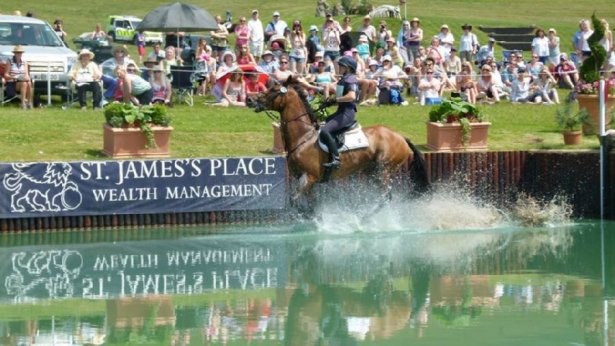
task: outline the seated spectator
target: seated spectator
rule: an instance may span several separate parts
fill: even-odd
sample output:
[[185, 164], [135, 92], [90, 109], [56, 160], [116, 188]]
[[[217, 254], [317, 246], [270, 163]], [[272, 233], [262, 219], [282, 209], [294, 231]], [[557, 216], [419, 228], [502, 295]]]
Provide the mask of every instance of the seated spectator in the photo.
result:
[[92, 41], [96, 40], [105, 39], [111, 40], [113, 38], [112, 37], [103, 31], [100, 23], [98, 23], [95, 25], [95, 29], [92, 33], [91, 38]]
[[520, 102], [523, 103], [533, 101], [530, 97], [531, 78], [527, 76], [525, 68], [518, 68], [517, 77], [512, 84], [510, 98], [511, 102], [516, 103]]
[[404, 71], [398, 66], [392, 63], [392, 58], [388, 55], [383, 56], [383, 65], [381, 69], [376, 72], [373, 76], [375, 77], [379, 77], [381, 81], [380, 87], [388, 89], [393, 87], [394, 88], [402, 89], [403, 84], [400, 79], [404, 79], [408, 77]]
[[153, 51], [149, 53], [148, 58], [149, 59], [155, 59], [157, 63], [160, 63], [165, 57], [165, 51], [161, 50], [161, 46], [160, 43], [154, 43], [153, 47]]
[[403, 66], [404, 62], [403, 57], [402, 57], [398, 46], [395, 39], [391, 37], [389, 37], [386, 41], [387, 49], [387, 53], [392, 59], [393, 64], [401, 68]]
[[248, 50], [248, 46], [246, 45], [242, 45], [237, 48], [239, 48], [239, 52], [237, 56], [237, 64], [241, 65], [245, 65], [249, 64], [256, 65], [256, 60]]
[[138, 106], [151, 104], [153, 94], [151, 85], [136, 74], [136, 65], [132, 65], [127, 69], [125, 69], [120, 66], [115, 67], [114, 73], [118, 78], [118, 85], [121, 85], [121, 90], [123, 102], [127, 104], [134, 104]]
[[[258, 65], [267, 73], [271, 75], [276, 70], [280, 67], [277, 60], [275, 60], [274, 55], [270, 50], [266, 50], [261, 56], [261, 60]], [[320, 53], [316, 53], [316, 56], [317, 55], [322, 52], [318, 52]], [[322, 55], [321, 53], [321, 57], [322, 59]]]
[[222, 89], [221, 97], [218, 101], [218, 103], [210, 104], [214, 106], [229, 107], [227, 106], [246, 107], [246, 91], [245, 82], [243, 78], [243, 73], [240, 69], [233, 71], [229, 78], [227, 78]]
[[430, 98], [435, 99], [440, 98], [441, 81], [434, 77], [434, 71], [433, 67], [428, 67], [425, 72], [425, 76], [421, 80], [418, 87], [420, 100], [420, 105], [423, 106], [426, 104], [426, 99]]
[[230, 70], [236, 66], [236, 62], [235, 55], [232, 51], [228, 50], [222, 54], [218, 70], [218, 75], [224, 74], [225, 72]]
[[[536, 96], [543, 102], [550, 105], [554, 103], [559, 105], [559, 98], [556, 88], [555, 90], [556, 81], [549, 72], [548, 67], [543, 67], [542, 71], [540, 72], [538, 77], [533, 80], [533, 90], [541, 96]], [[540, 100], [536, 100], [538, 104]]]
[[457, 49], [453, 47], [451, 49], [449, 57], [444, 60], [444, 65], [443, 63], [444, 70], [446, 73], [447, 77], [455, 79], [455, 77], [461, 70], [461, 61], [459, 57], [457, 55]]
[[502, 82], [504, 86], [503, 90], [509, 93], [510, 93], [510, 89], [512, 85], [512, 84], [517, 77], [516, 76], [517, 69], [516, 66], [516, 62], [508, 62], [507, 64], [506, 62], [506, 67], [502, 70], [501, 75]]
[[506, 87], [504, 83], [503, 82], [502, 77], [498, 69], [497, 63], [494, 61], [492, 61], [489, 66], [491, 67], [492, 71], [492, 79], [496, 89], [501, 99], [502, 98], [506, 97], [510, 91], [510, 89]]
[[[279, 62], [279, 68], [275, 70], [272, 76], [276, 80], [281, 83], [284, 83], [289, 77], [293, 75], [292, 71], [289, 70], [289, 59], [287, 55], [283, 55]], [[321, 87], [309, 84], [304, 78], [299, 76], [295, 76], [295, 79], [300, 85], [309, 90], [320, 92], [324, 89]]]
[[417, 55], [414, 59], [413, 63], [410, 68], [406, 68], [405, 71], [409, 78], [409, 82], [410, 86], [408, 90], [407, 89], [407, 94], [413, 96], [418, 97], [419, 93], [418, 86], [423, 76], [422, 70], [422, 63], [421, 59]]
[[141, 72], [141, 76], [144, 80], [149, 81], [152, 75], [152, 70], [158, 63], [156, 59], [157, 58], [149, 58], [145, 60], [144, 64], [144, 68], [142, 68]]
[[169, 46], [165, 48], [165, 57], [162, 61], [162, 66], [164, 71], [167, 76], [171, 76], [170, 75], [171, 66], [183, 66], [183, 60], [176, 54], [177, 50], [178, 49], [172, 46]]
[[325, 99], [329, 97], [330, 93], [335, 93], [337, 80], [333, 73], [326, 71], [327, 65], [325, 61], [321, 59], [318, 63], [318, 69], [316, 73], [312, 74], [310, 82], [317, 86], [322, 87], [323, 91], [323, 95]]
[[427, 52], [425, 47], [421, 46], [420, 45], [417, 49], [417, 54], [419, 58], [423, 61], [427, 58]]
[[117, 82], [117, 77], [118, 77], [115, 73], [117, 67], [121, 67], [125, 71], [130, 63], [135, 63], [127, 56], [128, 52], [125, 46], [119, 45], [114, 45], [111, 50], [113, 57], [107, 60], [101, 64], [103, 75], [102, 79], [103, 81], [103, 88], [106, 90], [104, 94], [105, 98], [112, 98], [115, 93]]
[[366, 72], [366, 78], [374, 80], [379, 81], [379, 77], [374, 75], [378, 70], [379, 66], [377, 61], [373, 59], [370, 59], [368, 63], [368, 68]]
[[519, 68], [525, 68], [527, 73], [527, 67], [523, 57], [523, 52], [517, 52], [515, 56], [516, 56], [517, 66]]
[[539, 73], [543, 70], [544, 64], [540, 61], [540, 57], [537, 54], [533, 53], [532, 55], [532, 59], [525, 67], [526, 69], [529, 73], [532, 79], [534, 79], [538, 78]]
[[72, 67], [68, 75], [68, 76], [76, 90], [79, 104], [82, 110], [86, 110], [86, 92], [90, 90], [93, 94], [93, 108], [96, 109], [100, 108], [102, 99], [101, 83], [102, 73], [96, 63], [92, 61], [94, 54], [87, 49], [82, 49], [79, 54], [77, 62]]
[[[457, 76], [457, 84], [456, 82], [457, 91], [462, 99], [470, 103], [475, 104], [476, 102], [476, 98], [478, 93], [476, 84], [473, 79], [471, 66], [469, 60], [463, 63], [461, 72]], [[453, 96], [453, 94], [450, 95]]]
[[378, 62], [379, 67], [382, 67], [383, 65], [383, 57], [386, 55], [385, 52], [384, 48], [380, 48], [382, 47], [376, 49], [376, 52], [373, 58], [375, 60]]
[[560, 63], [556, 66], [555, 71], [555, 77], [557, 81], [560, 88], [569, 88], [574, 90], [575, 86], [578, 81], [578, 72], [575, 66], [572, 62], [568, 60], [566, 53], [562, 53], [560, 56]]
[[497, 103], [499, 103], [500, 99], [499, 93], [493, 80], [492, 69], [490, 65], [484, 65], [481, 70], [481, 74], [480, 75], [477, 83], [478, 95], [477, 99], [482, 97], [483, 98], [487, 98], [487, 100], [493, 99]]
[[261, 82], [259, 82], [259, 73], [250, 73], [248, 80], [246, 83], [246, 88], [247, 102], [249, 106], [255, 104], [257, 98], [259, 93], [264, 92], [267, 90], [266, 86]]
[[276, 60], [279, 60], [284, 53], [285, 55], [284, 47], [277, 41], [272, 41], [270, 45], [270, 50], [274, 56]]
[[13, 50], [13, 58], [8, 59], [6, 62], [4, 78], [8, 84], [7, 85], [7, 89], [12, 88], [16, 93], [20, 95], [21, 101], [21, 109], [28, 109], [32, 108], [33, 98], [33, 84], [30, 76], [29, 65], [26, 61], [22, 60], [23, 53], [25, 52], [21, 45], [16, 45]]
[[162, 104], [167, 105], [171, 105], [172, 90], [171, 81], [163, 74], [164, 70], [160, 65], [156, 65], [152, 70], [152, 77], [149, 82], [151, 86], [153, 93], [152, 99], [152, 103]]

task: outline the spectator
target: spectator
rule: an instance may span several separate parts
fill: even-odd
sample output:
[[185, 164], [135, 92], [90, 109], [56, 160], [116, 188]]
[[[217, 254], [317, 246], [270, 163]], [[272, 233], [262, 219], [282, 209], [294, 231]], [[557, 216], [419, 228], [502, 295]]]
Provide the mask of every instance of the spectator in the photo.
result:
[[366, 35], [371, 42], [377, 42], [377, 35], [376, 28], [372, 25], [371, 24], [371, 17], [367, 14], [363, 19], [363, 24], [356, 30]]
[[164, 70], [160, 65], [156, 65], [152, 70], [152, 77], [149, 82], [151, 86], [153, 92], [152, 101], [150, 102], [159, 104], [170, 105], [171, 103], [172, 89], [170, 81], [164, 74]]
[[142, 64], [146, 53], [145, 46], [146, 46], [145, 37], [143, 30], [139, 30], [136, 35], [137, 39], [136, 43], [139, 57], [139, 63]]
[[323, 30], [323, 41], [325, 50], [324, 55], [324, 60], [329, 60], [332, 64], [336, 74], [338, 73], [338, 69], [337, 60], [340, 56], [340, 45], [341, 41], [339, 31], [335, 28], [332, 20], [327, 20], [327, 25], [325, 30]]
[[516, 66], [516, 62], [508, 62], [507, 64], [506, 62], [506, 67], [502, 70], [501, 75], [502, 82], [504, 86], [503, 90], [509, 93], [510, 93], [510, 89], [512, 86], [512, 84], [516, 78], [516, 73], [517, 71]]
[[482, 66], [480, 75], [477, 84], [477, 88], [479, 93], [477, 98], [483, 97], [484, 98], [486, 97], [488, 101], [492, 98], [496, 103], [500, 103], [500, 98], [499, 93], [493, 80], [492, 69], [490, 65], [486, 64]]
[[559, 61], [560, 51], [560, 38], [556, 36], [556, 31], [554, 28], [550, 28], [548, 33], [549, 47], [549, 54], [548, 61], [550, 64], [554, 64], [557, 65]]
[[461, 65], [462, 63], [459, 57], [457, 57], [457, 51], [455, 47], [451, 48], [450, 56], [449, 57], [445, 59], [443, 66], [446, 73], [447, 77], [452, 78], [454, 79], [456, 75], [460, 72], [461, 72]]
[[418, 49], [418, 56], [421, 61], [424, 61], [427, 57], [427, 55], [425, 47], [421, 46], [419, 46]]
[[218, 70], [218, 74], [222, 74], [232, 69], [237, 65], [236, 62], [236, 57], [234, 53], [231, 50], [224, 52], [220, 60], [220, 62]]
[[444, 49], [440, 45], [440, 40], [438, 36], [434, 36], [431, 41], [431, 44], [427, 51], [427, 56], [433, 58], [435, 62], [438, 66], [441, 66], [445, 58], [446, 53], [445, 53]]
[[483, 65], [485, 60], [490, 56], [491, 58], [495, 59], [494, 50], [495, 42], [496, 42], [494, 38], [489, 38], [488, 44], [481, 47], [478, 52], [476, 58], [477, 65], [481, 66]]
[[605, 34], [604, 38], [599, 43], [605, 48], [607, 55], [607, 59], [603, 68], [604, 71], [612, 71], [615, 67], [615, 54], [613, 44], [613, 34], [609, 27], [608, 22], [604, 19], [602, 19], [601, 22], [604, 28], [604, 32]]
[[63, 23], [61, 19], [55, 19], [54, 24], [54, 30], [60, 39], [65, 43], [65, 37], [67, 37], [67, 33], [64, 31], [63, 27]]
[[86, 110], [86, 92], [90, 90], [93, 94], [93, 108], [96, 109], [100, 108], [102, 99], [102, 93], [100, 84], [102, 76], [102, 73], [98, 65], [92, 61], [95, 55], [87, 49], [82, 49], [79, 53], [77, 62], [72, 67], [68, 75], [77, 92], [78, 101], [81, 109]]
[[532, 54], [532, 59], [525, 67], [528, 71], [532, 79], [538, 78], [539, 73], [541, 72], [544, 66], [543, 63], [539, 61], [540, 59], [539, 55], [535, 53]]
[[447, 24], [445, 24], [440, 27], [440, 32], [437, 36], [440, 40], [440, 45], [443, 49], [446, 57], [450, 54], [450, 51], [454, 44], [455, 40]]
[[536, 103], [540, 103], [538, 97], [546, 104], [550, 105], [554, 103], [559, 104], [559, 99], [557, 91], [554, 87], [556, 85], [556, 81], [549, 72], [548, 68], [545, 65], [540, 72], [538, 78], [535, 78], [533, 82], [533, 89], [537, 95]]
[[391, 56], [385, 55], [383, 58], [383, 65], [381, 69], [376, 72], [373, 76], [380, 78], [381, 82], [380, 87], [388, 89], [392, 87], [395, 88], [401, 88], [403, 84], [400, 80], [407, 78], [406, 73], [398, 66], [393, 64]]
[[526, 70], [523, 68], [519, 68], [517, 72], [517, 77], [513, 83], [512, 82], [511, 93], [510, 98], [511, 102], [516, 103], [520, 102], [523, 103], [530, 101], [529, 90], [530, 92], [530, 78], [526, 74]]
[[368, 58], [369, 60], [370, 54], [370, 49], [368, 39], [366, 35], [363, 34], [359, 36], [358, 43], [355, 48], [356, 48], [358, 52], [360, 57], [363, 61], [367, 61]]
[[218, 29], [210, 32], [212, 43], [211, 42], [213, 58], [218, 60], [229, 48], [229, 43], [227, 37], [229, 33], [225, 25], [224, 24], [220, 15], [216, 15], [215, 19], [218, 25]]
[[23, 53], [25, 52], [21, 45], [16, 45], [12, 52], [14, 56], [6, 61], [4, 78], [7, 83], [7, 88], [14, 88], [14, 91], [20, 95], [21, 101], [21, 109], [31, 109], [33, 100], [33, 87], [31, 78], [29, 65], [26, 61], [22, 60]]
[[479, 47], [478, 40], [475, 34], [471, 32], [473, 26], [466, 23], [462, 26], [463, 34], [460, 38], [459, 59], [460, 57], [461, 62], [469, 61], [472, 62], [474, 58], [474, 56], [477, 52]]
[[582, 29], [583, 24], [585, 21], [585, 19], [581, 19], [579, 22], [579, 30], [575, 32], [575, 33], [572, 38], [572, 45], [575, 52], [577, 52], [579, 59], [581, 59], [580, 50], [581, 52], [581, 45]]
[[239, 48], [239, 52], [237, 55], [237, 64], [241, 65], [245, 65], [250, 64], [256, 65], [256, 61], [254, 57], [249, 53], [248, 46], [244, 45]]
[[257, 98], [259, 93], [264, 92], [267, 90], [266, 86], [261, 82], [259, 82], [259, 73], [250, 73], [248, 76], [248, 80], [245, 85], [246, 85], [246, 91], [247, 101], [248, 105], [254, 104]]
[[231, 106], [242, 107], [246, 107], [246, 93], [245, 82], [243, 78], [243, 72], [240, 70], [235, 70], [228, 79], [227, 78], [222, 88], [222, 92], [221, 97], [218, 103], [211, 104], [211, 105], [225, 107]]
[[153, 46], [153, 51], [149, 53], [148, 58], [149, 59], [155, 59], [159, 64], [165, 57], [165, 53], [162, 49], [161, 51], [161, 47], [160, 43], [155, 42]]
[[91, 36], [91, 40], [107, 39], [111, 40], [113, 38], [112, 37], [106, 34], [102, 29], [102, 27], [100, 23], [97, 23], [95, 26], [95, 30], [93, 31]]
[[[379, 24], [379, 28], [377, 34], [377, 41], [376, 47], [385, 47], [385, 50], [388, 45], [388, 41], [392, 39], [396, 45], [396, 41], [393, 37], [391, 30], [388, 30], [386, 21], [382, 20]], [[402, 63], [403, 65], [403, 60]]]
[[317, 51], [323, 51], [324, 49], [321, 43], [321, 39], [319, 35], [318, 36], [318, 31], [319, 31], [316, 25], [311, 25], [310, 28], [310, 35], [308, 39], [309, 41], [313, 42], [317, 49]]
[[269, 23], [265, 29], [265, 36], [267, 42], [274, 36], [284, 36], [284, 30], [288, 27], [285, 21], [280, 19], [280, 13], [276, 11], [273, 14], [273, 21]]
[[34, 12], [30, 11], [29, 10], [26, 14], [26, 17], [34, 18], [35, 17]]
[[248, 45], [250, 34], [250, 29], [246, 23], [246, 17], [241, 17], [238, 25], [235, 27], [234, 32], [236, 36], [235, 47], [236, 54], [240, 55], [239, 54], [242, 47]]
[[150, 79], [152, 75], [152, 71], [155, 66], [159, 64], [159, 62], [155, 59], [157, 58], [152, 58], [148, 57], [145, 61], [144, 63], [145, 69], [143, 69], [141, 73], [141, 77], [145, 80], [149, 82]]
[[119, 45], [114, 45], [111, 50], [111, 55], [114, 56], [101, 64], [103, 74], [102, 78], [105, 91], [104, 98], [112, 98], [116, 91], [116, 87], [118, 82], [117, 77], [118, 77], [115, 73], [116, 67], [120, 67], [125, 72], [129, 64], [134, 62], [127, 56], [128, 54], [126, 47]]
[[169, 46], [165, 48], [165, 57], [161, 62], [166, 75], [170, 76], [171, 65], [172, 66], [182, 66], [183, 64], [183, 60], [178, 56], [176, 52], [176, 48], [171, 46]]
[[535, 37], [533, 40], [531, 45], [533, 54], [538, 56], [538, 61], [544, 65], [549, 57], [549, 39], [546, 37], [544, 29], [538, 28], [536, 32]]
[[581, 36], [579, 42], [579, 46], [580, 50], [577, 51], [578, 56], [583, 60], [591, 55], [591, 50], [589, 46], [588, 40], [591, 35], [593, 31], [588, 20], [584, 20], [581, 24]]
[[394, 64], [399, 67], [403, 67], [404, 63], [404, 61], [399, 50], [399, 48], [396, 44], [396, 39], [395, 41], [392, 37], [387, 39], [386, 44], [387, 42], [387, 54], [391, 57]]
[[326, 100], [329, 97], [330, 93], [335, 93], [336, 84], [337, 80], [334, 75], [330, 72], [326, 71], [326, 64], [324, 60], [317, 62], [318, 66], [317, 72], [312, 75], [310, 81], [312, 83], [315, 85], [323, 88], [323, 95]]
[[461, 98], [470, 103], [475, 104], [478, 91], [477, 92], [477, 87], [473, 77], [472, 67], [471, 62], [467, 61], [462, 64], [461, 72], [457, 75], [456, 88], [457, 92], [460, 94]]
[[343, 34], [347, 32], [351, 32], [352, 31], [352, 27], [350, 25], [350, 21], [351, 21], [350, 17], [345, 17], [343, 20], [342, 24], [340, 27], [340, 34]]
[[439, 98], [440, 96], [441, 83], [439, 79], [434, 78], [434, 70], [432, 67], [428, 67], [425, 72], [424, 76], [421, 80], [418, 87], [419, 91], [420, 103], [421, 107], [425, 105], [428, 98]]
[[333, 21], [333, 24], [335, 28], [341, 32], [341, 26], [339, 22], [333, 18], [333, 16], [332, 12], [328, 11], [326, 14], [325, 19], [325, 21], [322, 26], [322, 28], [323, 32], [326, 27], [328, 19], [329, 20]]
[[249, 42], [249, 48], [250, 54], [255, 57], [257, 64], [263, 51], [264, 35], [264, 29], [262, 23], [259, 18], [259, 13], [256, 9], [252, 11], [252, 18], [248, 22], [248, 27], [250, 31]]
[[283, 46], [285, 44], [280, 44], [280, 42], [276, 40], [271, 42], [270, 49], [274, 56], [276, 60], [279, 60], [283, 54], [284, 56], [285, 54], [285, 52]]
[[408, 81], [410, 86], [407, 90], [407, 94], [411, 96], [415, 96], [415, 97], [419, 96], [418, 86], [423, 75], [422, 72], [422, 62], [420, 58], [416, 57], [413, 62], [409, 69], [407, 66], [403, 71], [408, 75], [409, 79]]
[[307, 72], [306, 66], [307, 56], [307, 50], [305, 46], [306, 37], [299, 20], [295, 20], [293, 23], [293, 26], [290, 38], [290, 48], [291, 48], [289, 56], [291, 61], [290, 68], [293, 73], [297, 73], [304, 76]]
[[132, 62], [127, 70], [118, 65], [114, 70], [114, 74], [118, 76], [118, 81], [122, 88], [122, 92], [123, 102], [127, 104], [134, 104], [138, 106], [151, 104], [153, 92], [150, 83], [144, 80], [133, 72], [136, 71], [136, 66]]
[[15, 10], [13, 13], [14, 16], [22, 16], [21, 12], [19, 10]]
[[177, 56], [181, 56], [183, 50], [184, 44], [184, 38], [185, 34], [186, 33], [182, 32], [177, 31], [179, 32], [167, 32], [165, 38], [165, 47], [164, 45], [165, 51], [168, 47], [172, 47], [175, 48], [175, 52]]
[[560, 88], [568, 88], [574, 90], [575, 86], [578, 81], [578, 72], [576, 68], [572, 62], [568, 60], [566, 53], [562, 53], [560, 56], [560, 63], [556, 66], [555, 73], [555, 77], [557, 81]]
[[263, 53], [261, 57], [263, 59], [259, 62], [259, 66], [269, 75], [273, 74], [273, 72], [279, 68], [279, 66], [277, 62], [274, 58], [274, 54], [269, 50], [268, 50]]

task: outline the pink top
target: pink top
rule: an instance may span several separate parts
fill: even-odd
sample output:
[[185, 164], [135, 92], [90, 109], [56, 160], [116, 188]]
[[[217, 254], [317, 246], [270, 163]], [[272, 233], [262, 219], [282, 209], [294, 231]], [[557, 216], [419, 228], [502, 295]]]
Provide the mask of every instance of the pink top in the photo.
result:
[[246, 45], [248, 44], [248, 40], [247, 38], [249, 34], [250, 30], [248, 26], [246, 25], [235, 26], [235, 34], [237, 35], [236, 44], [237, 46]]

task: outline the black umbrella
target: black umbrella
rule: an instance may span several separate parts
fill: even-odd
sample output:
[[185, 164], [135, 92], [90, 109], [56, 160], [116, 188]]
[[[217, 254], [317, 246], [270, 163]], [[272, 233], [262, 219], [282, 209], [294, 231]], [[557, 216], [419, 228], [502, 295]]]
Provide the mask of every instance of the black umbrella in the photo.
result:
[[139, 30], [160, 31], [158, 32], [180, 31], [193, 32], [197, 31], [214, 30], [218, 30], [218, 25], [216, 21], [207, 11], [200, 7], [194, 5], [177, 2], [161, 6], [148, 13], [138, 27]]

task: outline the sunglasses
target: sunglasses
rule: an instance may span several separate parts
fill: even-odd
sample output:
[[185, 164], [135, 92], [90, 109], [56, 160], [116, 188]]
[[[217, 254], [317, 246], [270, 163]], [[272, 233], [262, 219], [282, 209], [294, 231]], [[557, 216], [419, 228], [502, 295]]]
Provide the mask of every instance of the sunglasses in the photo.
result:
[[161, 71], [153, 71], [153, 73], [161, 73]]
[[280, 61], [280, 64], [288, 64], [288, 61]]
[[427, 71], [426, 74], [433, 74], [433, 71]]
[[127, 72], [132, 73], [136, 72], [136, 70], [134, 69], [127, 69]]
[[241, 20], [240, 23], [245, 23], [247, 21]]

